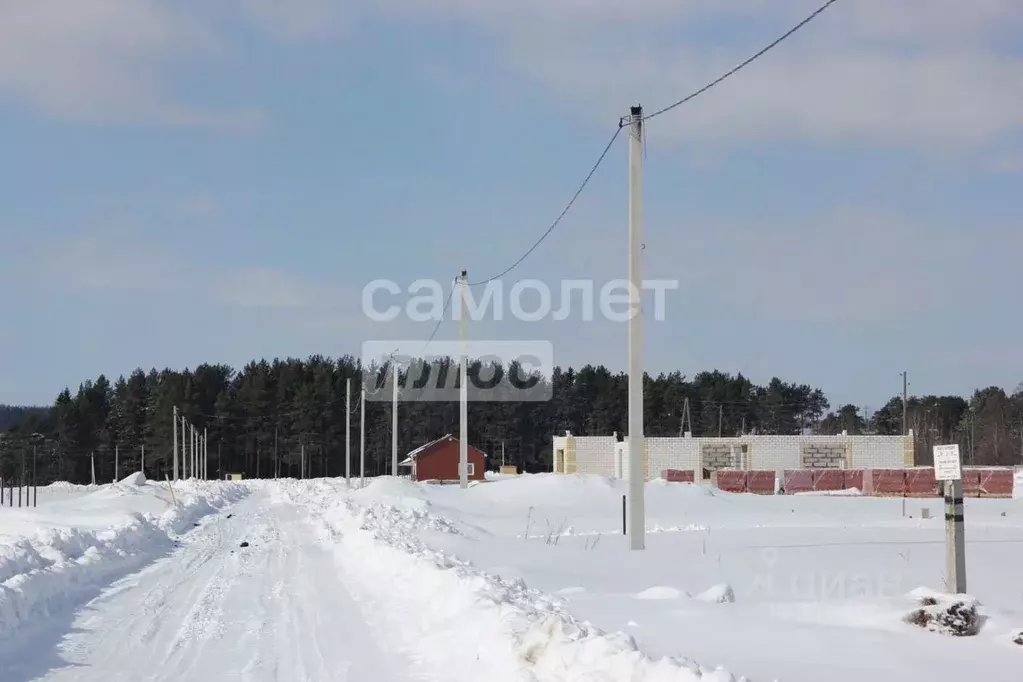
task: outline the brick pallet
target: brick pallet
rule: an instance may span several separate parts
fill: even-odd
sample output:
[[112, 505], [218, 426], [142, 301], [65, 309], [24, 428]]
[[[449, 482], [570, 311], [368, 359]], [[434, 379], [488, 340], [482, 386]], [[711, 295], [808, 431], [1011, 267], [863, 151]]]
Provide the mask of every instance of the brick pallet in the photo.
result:
[[798, 470], [785, 470], [783, 477], [783, 491], [787, 494], [791, 494], [803, 492], [809, 492], [813, 490], [813, 471], [808, 469], [800, 469]]
[[839, 491], [845, 489], [845, 481], [843, 469], [821, 469], [813, 472], [813, 490], [818, 492], [833, 491]]
[[939, 495], [939, 484], [935, 477], [935, 470], [931, 467], [921, 467], [906, 470], [905, 490], [904, 491], [906, 497], [935, 497]]
[[669, 469], [663, 471], [661, 475], [662, 479], [669, 482], [678, 482], [693, 483], [695, 480], [694, 470], [681, 470]]
[[873, 496], [903, 496], [905, 492], [906, 474], [905, 469], [864, 469], [863, 487], [862, 491], [864, 495]]
[[712, 472], [711, 479], [714, 486], [724, 491], [729, 492], [742, 493], [747, 492], [747, 472], [743, 470], [730, 470], [720, 469]]
[[748, 492], [756, 494], [774, 495], [776, 488], [776, 472], [772, 470], [770, 471], [747, 471], [746, 488]]

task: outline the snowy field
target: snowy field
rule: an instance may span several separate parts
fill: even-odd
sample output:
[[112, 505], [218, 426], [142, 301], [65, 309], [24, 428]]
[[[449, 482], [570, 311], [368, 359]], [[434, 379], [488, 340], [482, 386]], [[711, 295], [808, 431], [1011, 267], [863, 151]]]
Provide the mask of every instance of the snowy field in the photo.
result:
[[382, 478], [349, 492], [342, 480], [179, 483], [175, 486], [132, 478], [105, 486], [40, 488], [39, 508], [0, 509], [0, 681], [321, 681], [582, 682], [898, 680], [1018, 680], [1023, 669], [1023, 645], [1014, 643], [1023, 625], [1023, 500], [966, 500], [968, 579], [986, 619], [977, 637], [954, 637], [927, 631], [902, 620], [918, 603], [909, 593], [922, 587], [943, 592], [943, 519], [921, 519], [922, 507], [943, 518], [940, 500], [903, 500], [837, 496], [736, 496], [701, 486], [655, 482], [647, 486], [647, 550], [631, 553], [620, 529], [624, 484], [599, 477], [537, 475], [492, 479], [465, 490]]

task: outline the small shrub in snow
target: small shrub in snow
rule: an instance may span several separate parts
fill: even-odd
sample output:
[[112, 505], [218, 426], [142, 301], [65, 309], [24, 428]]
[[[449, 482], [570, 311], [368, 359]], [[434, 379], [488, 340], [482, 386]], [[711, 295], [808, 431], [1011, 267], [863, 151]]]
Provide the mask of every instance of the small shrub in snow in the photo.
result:
[[720, 584], [711, 587], [701, 593], [694, 596], [696, 600], [712, 603], [734, 603], [735, 599], [735, 595], [731, 586], [727, 584]]
[[1017, 631], [1011, 635], [1012, 640], [1015, 644], [1023, 646], [1023, 629]]
[[920, 608], [914, 610], [905, 616], [905, 621], [930, 631], [953, 636], [976, 636], [980, 631], [985, 618], [978, 612], [978, 602], [971, 598], [960, 599], [956, 598], [942, 599], [932, 596], [926, 596], [919, 599]]

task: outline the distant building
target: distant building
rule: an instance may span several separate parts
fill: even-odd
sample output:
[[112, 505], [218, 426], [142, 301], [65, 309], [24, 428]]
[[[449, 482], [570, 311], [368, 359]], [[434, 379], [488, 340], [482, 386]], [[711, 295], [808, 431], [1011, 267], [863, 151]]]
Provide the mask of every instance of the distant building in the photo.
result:
[[[411, 478], [417, 481], [435, 481], [450, 482], [459, 481], [460, 441], [451, 434], [447, 434], [408, 453], [399, 466], [410, 470]], [[487, 454], [469, 444], [468, 449], [468, 480], [484, 480]]]
[[[912, 430], [907, 436], [847, 435], [751, 435], [732, 437], [645, 437], [644, 471], [646, 480], [658, 478], [664, 470], [693, 471], [695, 480], [702, 481], [710, 479], [712, 472], [719, 469], [764, 470], [817, 469], [900, 468], [914, 466], [914, 436]], [[553, 472], [558, 473], [578, 473], [595, 474], [623, 479], [628, 478], [629, 462], [628, 438], [619, 441], [618, 434], [610, 436], [575, 436], [568, 432], [563, 436], [553, 436]]]

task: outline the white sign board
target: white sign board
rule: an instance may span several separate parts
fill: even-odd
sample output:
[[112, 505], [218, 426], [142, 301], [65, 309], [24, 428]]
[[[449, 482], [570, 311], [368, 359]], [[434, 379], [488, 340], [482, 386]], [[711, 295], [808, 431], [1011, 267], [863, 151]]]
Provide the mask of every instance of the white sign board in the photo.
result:
[[961, 480], [961, 461], [959, 447], [957, 443], [950, 445], [941, 445], [933, 447], [933, 456], [936, 479], [940, 481], [948, 481]]

